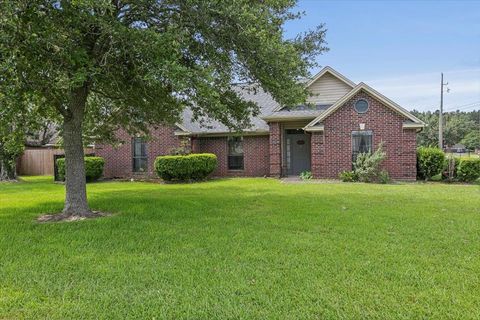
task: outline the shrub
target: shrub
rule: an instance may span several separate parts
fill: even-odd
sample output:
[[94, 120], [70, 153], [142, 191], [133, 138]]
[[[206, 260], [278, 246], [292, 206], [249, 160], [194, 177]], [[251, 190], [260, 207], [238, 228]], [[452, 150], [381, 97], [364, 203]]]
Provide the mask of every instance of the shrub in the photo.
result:
[[313, 176], [311, 171], [304, 171], [300, 173], [300, 178], [303, 180], [310, 180], [314, 177]]
[[217, 165], [217, 157], [213, 154], [206, 153], [202, 154], [195, 154], [172, 156], [160, 156], [155, 159], [155, 169], [159, 177], [167, 181], [178, 180], [178, 181], [201, 180], [205, 179], [210, 174], [214, 171]]
[[339, 174], [339, 176], [340, 180], [344, 182], [354, 182], [358, 181], [358, 178], [355, 172], [353, 171], [344, 171]]
[[373, 154], [369, 153], [362, 153], [358, 154], [356, 161], [354, 165], [354, 171], [359, 181], [364, 182], [372, 182], [376, 180], [380, 172], [380, 166], [381, 162], [386, 158], [386, 154], [383, 150], [383, 144], [380, 144], [376, 151]]
[[431, 178], [432, 181], [437, 181], [444, 180], [448, 182], [451, 182], [455, 180], [457, 173], [458, 164], [459, 162], [454, 156], [450, 155], [449, 156], [445, 158], [443, 171], [441, 175], [440, 179], [435, 179], [436, 175]]
[[389, 171], [383, 170], [379, 173], [378, 177], [378, 181], [383, 184], [386, 184], [390, 182], [391, 180], [388, 172]]
[[[93, 181], [97, 180], [102, 176], [105, 162], [103, 158], [99, 157], [84, 157], [85, 164], [86, 178], [87, 181]], [[61, 181], [65, 180], [65, 160], [65, 158], [57, 159], [58, 176]]]
[[470, 182], [472, 182], [479, 178], [480, 178], [480, 158], [461, 158], [458, 160], [457, 175], [457, 179], [461, 181]]
[[419, 179], [430, 180], [434, 176], [442, 172], [444, 168], [445, 162], [445, 154], [441, 149], [433, 147], [421, 147], [417, 149], [417, 175]]

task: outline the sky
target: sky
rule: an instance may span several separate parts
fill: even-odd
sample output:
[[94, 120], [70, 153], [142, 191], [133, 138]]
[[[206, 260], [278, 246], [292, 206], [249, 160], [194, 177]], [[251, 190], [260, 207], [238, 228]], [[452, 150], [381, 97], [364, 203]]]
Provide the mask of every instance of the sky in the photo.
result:
[[[285, 37], [292, 38], [297, 34], [314, 28], [321, 23], [325, 23], [327, 30], [326, 38], [330, 51], [318, 57], [317, 61], [322, 66], [329, 65], [353, 81], [366, 83], [409, 110], [435, 110], [439, 108], [440, 96], [440, 73], [444, 72], [444, 81], [448, 83], [449, 93], [444, 94], [444, 111], [459, 109], [466, 111], [480, 109], [480, 0], [462, 1], [346, 1], [300, 0], [297, 9], [305, 12], [305, 16], [298, 20], [288, 22], [285, 27]], [[320, 68], [311, 71], [318, 72]]]

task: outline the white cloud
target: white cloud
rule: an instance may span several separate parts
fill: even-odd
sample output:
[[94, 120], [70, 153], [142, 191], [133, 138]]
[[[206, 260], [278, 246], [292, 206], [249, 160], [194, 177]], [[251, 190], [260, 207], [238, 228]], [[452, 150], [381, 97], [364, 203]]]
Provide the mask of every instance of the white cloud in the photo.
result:
[[[440, 72], [438, 73], [423, 73], [403, 75], [396, 77], [380, 79], [373, 79], [365, 82], [380, 92], [398, 103], [408, 109], [431, 110], [438, 109], [440, 98]], [[447, 87], [451, 90], [444, 94], [444, 108], [446, 110], [474, 102], [480, 101], [480, 68], [455, 70], [444, 72], [444, 81], [449, 83]]]

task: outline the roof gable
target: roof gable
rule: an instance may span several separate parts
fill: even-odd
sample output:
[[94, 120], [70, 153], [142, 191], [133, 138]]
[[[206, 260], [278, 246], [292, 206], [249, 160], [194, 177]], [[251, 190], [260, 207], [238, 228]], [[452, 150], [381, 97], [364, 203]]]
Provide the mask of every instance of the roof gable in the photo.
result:
[[344, 76], [337, 71], [332, 68], [328, 66], [326, 66], [318, 72], [315, 76], [306, 83], [305, 86], [307, 88], [309, 87], [322, 77], [327, 74], [329, 74], [333, 76], [351, 88], [354, 88], [356, 84], [349, 79]]
[[[327, 105], [333, 104], [339, 99], [355, 87], [355, 83], [350, 80], [329, 66], [326, 66], [305, 83], [305, 87], [310, 91], [311, 95], [307, 100], [308, 103]], [[288, 107], [286, 106], [279, 106], [273, 111], [279, 111]]]
[[362, 82], [356, 86], [348, 93], [341, 98], [328, 109], [323, 113], [309, 123], [305, 128], [306, 129], [313, 127], [336, 111], [355, 95], [357, 93], [361, 90], [363, 90], [371, 95], [380, 101], [388, 107], [397, 112], [421, 127], [425, 126], [425, 123], [403, 108], [399, 105], [378, 92], [369, 86]]

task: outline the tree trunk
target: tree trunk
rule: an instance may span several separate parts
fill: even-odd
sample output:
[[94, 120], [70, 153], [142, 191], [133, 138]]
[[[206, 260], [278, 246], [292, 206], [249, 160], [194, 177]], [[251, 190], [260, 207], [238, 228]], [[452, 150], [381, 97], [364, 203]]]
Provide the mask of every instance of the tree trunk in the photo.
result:
[[88, 92], [87, 85], [72, 90], [68, 112], [64, 117], [63, 128], [63, 135], [65, 155], [66, 174], [65, 177], [66, 195], [63, 215], [70, 216], [78, 216], [85, 217], [93, 214], [87, 203], [85, 166], [84, 159], [84, 153], [82, 137], [82, 126]]
[[16, 175], [16, 168], [15, 164], [12, 165], [10, 161], [7, 159], [2, 159], [4, 158], [0, 159], [0, 181], [16, 181], [17, 176]]
[[17, 176], [16, 173], [16, 161], [15, 157], [11, 160], [12, 156], [7, 153], [5, 153], [2, 144], [0, 144], [0, 181], [16, 181]]

